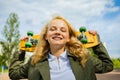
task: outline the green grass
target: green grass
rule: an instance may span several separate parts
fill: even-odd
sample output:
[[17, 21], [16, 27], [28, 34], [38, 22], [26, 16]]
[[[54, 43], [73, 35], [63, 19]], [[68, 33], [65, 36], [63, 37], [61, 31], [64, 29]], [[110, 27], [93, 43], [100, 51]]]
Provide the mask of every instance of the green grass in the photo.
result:
[[114, 69], [116, 69], [120, 68], [120, 59], [118, 58], [112, 58], [112, 60], [114, 65]]

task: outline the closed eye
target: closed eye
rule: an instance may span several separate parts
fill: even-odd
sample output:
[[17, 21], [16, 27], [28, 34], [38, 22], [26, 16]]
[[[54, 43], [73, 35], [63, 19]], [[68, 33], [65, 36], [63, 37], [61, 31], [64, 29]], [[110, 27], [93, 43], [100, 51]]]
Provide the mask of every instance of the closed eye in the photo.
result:
[[67, 32], [67, 29], [63, 27], [61, 29], [62, 32]]
[[49, 29], [51, 31], [55, 31], [56, 30], [56, 26], [55, 28], [54, 26]]

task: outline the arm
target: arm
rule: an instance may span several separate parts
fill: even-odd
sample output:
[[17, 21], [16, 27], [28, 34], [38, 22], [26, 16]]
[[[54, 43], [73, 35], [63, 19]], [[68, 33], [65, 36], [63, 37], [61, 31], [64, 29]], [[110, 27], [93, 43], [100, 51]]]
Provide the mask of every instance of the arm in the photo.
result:
[[26, 78], [28, 77], [28, 72], [30, 61], [28, 63], [24, 64], [25, 52], [26, 51], [20, 51], [18, 52], [13, 55], [13, 59], [11, 61], [9, 68], [9, 76], [12, 80], [16, 80]]
[[[106, 49], [102, 43], [101, 41], [99, 44], [100, 45], [98, 45], [94, 47], [93, 46], [93, 51], [97, 56], [98, 57], [93, 57], [92, 55], [91, 59], [93, 63], [94, 69], [96, 73], [102, 73], [109, 72], [113, 70], [113, 64], [111, 59], [110, 58]], [[99, 36], [97, 37], [99, 38]], [[100, 40], [101, 39], [99, 39], [99, 40]]]

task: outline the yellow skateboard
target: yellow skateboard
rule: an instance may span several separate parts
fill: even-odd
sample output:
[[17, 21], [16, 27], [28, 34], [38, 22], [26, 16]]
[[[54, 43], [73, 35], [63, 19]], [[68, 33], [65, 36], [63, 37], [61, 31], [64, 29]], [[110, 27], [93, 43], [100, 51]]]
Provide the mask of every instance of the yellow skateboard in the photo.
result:
[[[85, 27], [81, 27], [79, 32], [77, 32], [78, 38], [83, 44], [85, 48], [88, 48], [98, 45], [99, 42], [97, 34], [95, 35], [90, 34], [88, 31], [87, 32]], [[36, 46], [38, 42], [38, 39], [39, 35], [34, 35], [32, 31], [31, 31], [27, 32], [27, 34], [28, 38], [26, 39], [21, 40], [20, 43], [20, 50], [24, 50], [29, 52], [33, 52], [34, 51]]]

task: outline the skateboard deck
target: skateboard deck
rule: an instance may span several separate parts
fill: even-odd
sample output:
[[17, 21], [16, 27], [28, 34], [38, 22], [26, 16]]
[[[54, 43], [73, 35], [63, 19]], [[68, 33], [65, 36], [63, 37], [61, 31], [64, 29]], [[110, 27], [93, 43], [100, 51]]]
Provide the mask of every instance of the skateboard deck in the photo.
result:
[[[80, 28], [80, 31], [76, 32], [78, 36], [78, 39], [82, 42], [84, 47], [87, 48], [89, 48], [95, 46], [99, 44], [99, 42], [97, 34], [96, 35], [90, 34], [87, 30], [86, 32], [86, 28], [84, 27]], [[36, 46], [38, 42], [39, 35], [33, 35], [33, 33], [29, 32], [26, 34], [28, 35], [28, 39], [24, 39], [20, 41], [20, 47], [19, 45], [20, 49], [20, 50], [24, 50], [29, 52], [33, 52], [34, 51]]]

